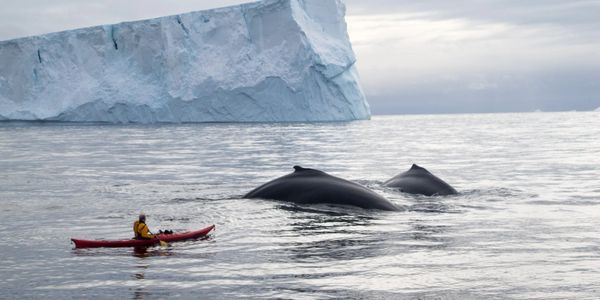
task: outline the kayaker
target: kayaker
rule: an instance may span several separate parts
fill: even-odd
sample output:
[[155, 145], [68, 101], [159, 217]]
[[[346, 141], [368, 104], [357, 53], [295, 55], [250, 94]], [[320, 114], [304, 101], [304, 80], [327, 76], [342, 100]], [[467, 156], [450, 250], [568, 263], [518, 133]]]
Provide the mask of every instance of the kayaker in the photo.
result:
[[135, 237], [135, 239], [154, 239], [155, 237], [154, 235], [150, 233], [148, 227], [145, 223], [146, 219], [146, 217], [144, 213], [140, 213], [138, 221], [134, 221], [133, 229]]

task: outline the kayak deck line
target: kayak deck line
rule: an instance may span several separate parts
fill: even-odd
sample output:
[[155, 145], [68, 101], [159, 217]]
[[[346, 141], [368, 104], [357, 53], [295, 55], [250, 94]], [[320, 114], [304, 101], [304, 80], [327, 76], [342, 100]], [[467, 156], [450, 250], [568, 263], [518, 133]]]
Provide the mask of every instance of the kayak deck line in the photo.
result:
[[89, 248], [110, 247], [114, 248], [119, 247], [143, 247], [152, 246], [160, 244], [160, 241], [169, 242], [175, 242], [199, 238], [207, 235], [216, 228], [214, 224], [199, 230], [169, 234], [157, 234], [155, 239], [143, 240], [132, 239], [120, 240], [86, 240], [71, 238], [71, 241], [75, 244], [75, 248]]

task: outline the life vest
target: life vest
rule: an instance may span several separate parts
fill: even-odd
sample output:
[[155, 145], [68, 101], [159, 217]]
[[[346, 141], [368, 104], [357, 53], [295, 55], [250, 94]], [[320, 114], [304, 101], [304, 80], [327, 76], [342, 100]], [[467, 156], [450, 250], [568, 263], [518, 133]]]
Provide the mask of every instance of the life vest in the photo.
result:
[[150, 233], [146, 224], [142, 222], [138, 221], [135, 221], [133, 226], [134, 236], [135, 234], [135, 239], [151, 239], [155, 237]]

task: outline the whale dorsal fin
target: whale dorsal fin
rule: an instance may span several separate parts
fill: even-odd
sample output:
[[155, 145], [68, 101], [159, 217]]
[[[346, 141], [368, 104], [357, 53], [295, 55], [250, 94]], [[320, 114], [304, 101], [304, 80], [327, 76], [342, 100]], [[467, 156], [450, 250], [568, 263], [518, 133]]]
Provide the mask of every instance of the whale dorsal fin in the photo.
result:
[[421, 167], [416, 164], [413, 164], [410, 169], [411, 170], [425, 170], [425, 168]]
[[321, 174], [325, 174], [324, 172], [319, 170], [308, 168], [304, 168], [300, 166], [295, 166], [293, 167], [295, 171], [294, 174], [298, 174], [299, 173], [303, 175], [312, 175]]

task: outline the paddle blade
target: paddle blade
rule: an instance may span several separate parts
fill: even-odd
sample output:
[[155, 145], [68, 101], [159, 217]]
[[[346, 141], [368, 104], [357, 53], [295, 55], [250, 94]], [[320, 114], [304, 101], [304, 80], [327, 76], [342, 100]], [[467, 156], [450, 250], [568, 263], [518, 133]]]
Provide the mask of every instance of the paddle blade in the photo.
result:
[[164, 247], [168, 247], [170, 245], [166, 242], [161, 240], [159, 240], [160, 244], [160, 246]]

